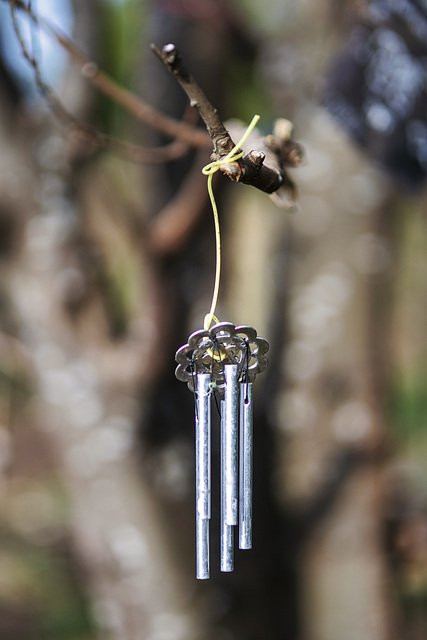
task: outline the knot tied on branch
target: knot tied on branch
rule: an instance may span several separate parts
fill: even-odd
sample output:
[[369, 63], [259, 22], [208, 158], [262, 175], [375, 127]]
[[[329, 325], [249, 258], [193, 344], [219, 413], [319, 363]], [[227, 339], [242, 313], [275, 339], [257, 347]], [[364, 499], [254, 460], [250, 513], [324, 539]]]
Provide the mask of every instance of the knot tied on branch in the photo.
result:
[[[204, 123], [211, 138], [213, 146], [212, 161], [216, 172], [218, 168], [232, 180], [253, 186], [268, 194], [276, 194], [283, 205], [287, 202], [290, 207], [295, 206], [296, 196], [296, 187], [288, 175], [286, 169], [290, 167], [296, 167], [301, 164], [303, 155], [301, 146], [291, 138], [292, 125], [288, 120], [278, 119], [274, 134], [264, 139], [264, 149], [252, 150], [246, 155], [242, 153], [237, 156], [230, 153], [237, 148], [228, 131], [219, 117], [218, 112], [212, 105], [196, 81], [186, 68], [177, 49], [174, 44], [167, 44], [160, 50], [152, 43], [151, 49], [168, 70], [174, 75], [186, 93], [192, 106], [196, 107]], [[283, 135], [286, 127], [277, 126], [277, 124], [288, 122], [287, 135]], [[214, 163], [220, 162], [218, 166]]]

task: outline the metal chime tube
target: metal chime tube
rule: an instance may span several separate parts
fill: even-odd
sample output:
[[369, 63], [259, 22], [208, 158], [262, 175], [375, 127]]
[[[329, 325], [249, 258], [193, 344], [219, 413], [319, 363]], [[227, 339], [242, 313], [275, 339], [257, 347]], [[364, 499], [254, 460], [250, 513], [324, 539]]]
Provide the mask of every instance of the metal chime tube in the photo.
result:
[[209, 519], [204, 519], [197, 515], [196, 520], [196, 578], [201, 580], [209, 578]]
[[211, 379], [210, 374], [199, 373], [196, 377], [197, 392], [196, 397], [196, 432], [195, 436], [196, 448], [196, 578], [201, 579], [209, 579], [209, 520], [211, 516], [211, 415], [210, 386]]
[[223, 572], [231, 572], [234, 568], [234, 533], [233, 526], [226, 524], [225, 517], [225, 429], [225, 400], [221, 401], [221, 419], [220, 442], [220, 483], [221, 493], [220, 491], [221, 505], [220, 515], [221, 521], [220, 544], [220, 570]]
[[252, 472], [253, 466], [253, 426], [252, 383], [242, 383], [240, 386], [240, 458], [239, 481], [239, 549], [248, 549], [252, 548], [252, 512], [253, 476]]
[[224, 432], [225, 430], [223, 460], [224, 464], [225, 494], [225, 523], [228, 525], [238, 525], [238, 442], [239, 420], [239, 396], [238, 373], [238, 365], [224, 365], [225, 390], [224, 397]]

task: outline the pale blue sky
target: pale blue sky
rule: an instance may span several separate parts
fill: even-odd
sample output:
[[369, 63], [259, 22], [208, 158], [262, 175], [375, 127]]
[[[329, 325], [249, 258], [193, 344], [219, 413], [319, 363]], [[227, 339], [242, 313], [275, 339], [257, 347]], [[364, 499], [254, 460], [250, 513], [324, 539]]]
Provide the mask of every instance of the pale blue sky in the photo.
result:
[[[39, 62], [44, 79], [51, 86], [55, 87], [60, 79], [67, 59], [66, 54], [51, 37], [47, 35], [40, 29], [34, 26], [30, 28], [30, 20], [21, 12], [17, 11], [22, 31], [31, 52], [34, 46], [34, 52]], [[23, 58], [12, 26], [9, 7], [5, 2], [0, 2], [0, 44], [2, 56], [7, 66], [17, 79], [20, 85], [30, 98], [35, 96], [38, 92], [35, 86], [31, 69], [29, 65]], [[73, 12], [70, 0], [33, 0], [32, 6], [35, 13], [48, 19], [51, 23], [56, 25], [67, 34], [71, 35], [73, 23]]]

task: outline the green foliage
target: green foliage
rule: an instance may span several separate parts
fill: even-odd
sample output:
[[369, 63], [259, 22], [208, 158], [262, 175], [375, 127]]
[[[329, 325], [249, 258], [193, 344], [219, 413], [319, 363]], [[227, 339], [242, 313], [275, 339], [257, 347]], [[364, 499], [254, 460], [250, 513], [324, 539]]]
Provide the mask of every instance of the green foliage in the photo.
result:
[[[102, 70], [108, 74], [122, 86], [138, 92], [138, 74], [141, 70], [142, 62], [140, 58], [141, 42], [144, 37], [144, 27], [146, 19], [146, 7], [138, 0], [125, 0], [120, 3], [107, 1], [101, 5], [98, 14], [98, 33], [97, 62]], [[96, 112], [96, 118], [97, 126], [108, 134], [123, 133], [129, 120], [128, 114], [119, 105], [97, 93]]]
[[401, 490], [413, 499], [423, 504], [427, 497], [425, 489], [427, 481], [427, 468], [426, 464], [427, 456], [427, 372], [423, 372], [418, 375], [402, 377], [391, 387], [389, 394], [388, 413], [387, 418], [393, 440], [396, 455], [406, 470]]
[[28, 373], [22, 370], [15, 370], [11, 367], [7, 367], [4, 363], [0, 363], [0, 397], [6, 397], [9, 404], [11, 414], [13, 415], [22, 409], [25, 404], [32, 396], [34, 390]]
[[411, 379], [400, 380], [400, 384], [396, 384], [392, 390], [390, 404], [390, 415], [391, 421], [399, 435], [404, 438], [413, 434], [421, 435], [425, 432], [426, 442], [427, 440], [427, 374], [422, 374]]

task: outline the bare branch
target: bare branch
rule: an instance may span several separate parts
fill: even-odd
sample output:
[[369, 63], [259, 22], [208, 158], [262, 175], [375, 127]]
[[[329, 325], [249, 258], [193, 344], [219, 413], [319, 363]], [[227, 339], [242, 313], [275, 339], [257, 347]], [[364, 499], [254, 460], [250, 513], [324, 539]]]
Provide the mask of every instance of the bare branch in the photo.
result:
[[52, 90], [44, 81], [37, 60], [28, 50], [24, 41], [16, 16], [14, 5], [10, 5], [13, 28], [21, 49], [21, 53], [33, 69], [35, 81], [37, 85], [60, 121], [70, 126], [70, 130], [81, 138], [92, 150], [100, 148], [108, 149], [129, 161], [140, 163], [160, 163], [176, 159], [183, 156], [189, 150], [189, 145], [177, 139], [168, 145], [156, 148], [146, 148], [115, 139], [99, 131], [94, 127], [80, 122], [65, 109]]
[[[283, 151], [282, 141], [274, 136], [269, 136], [270, 142], [270, 149], [274, 154], [273, 164], [265, 164], [266, 156], [263, 150], [252, 151], [239, 160], [221, 166], [220, 170], [232, 180], [253, 186], [269, 194], [285, 188], [293, 201], [295, 194], [295, 188], [285, 170], [284, 155], [287, 161], [287, 166], [297, 166], [298, 162], [290, 160], [289, 153]], [[166, 67], [176, 78], [190, 99], [190, 104], [197, 108], [206, 126], [212, 141], [214, 150], [211, 158], [215, 160], [224, 157], [233, 149], [235, 145], [229, 133], [218, 116], [218, 112], [211, 104], [193, 77], [185, 67], [177, 49], [174, 44], [166, 44], [161, 51], [152, 43], [150, 48]], [[292, 146], [290, 134], [286, 141], [288, 145]]]
[[[39, 17], [21, 0], [5, 0], [10, 6], [14, 27], [21, 49], [22, 54], [33, 69], [35, 80], [38, 86], [54, 111], [62, 121], [72, 122], [76, 127], [81, 126], [79, 122], [70, 114], [65, 109], [49, 86], [43, 80], [37, 61], [27, 50], [14, 14], [16, 9], [23, 11], [38, 25], [51, 34], [55, 39], [68, 53], [72, 61], [80, 70], [83, 77], [99, 90], [149, 126], [172, 138], [176, 138], [189, 146], [209, 149], [210, 141], [206, 132], [184, 121], [176, 120], [165, 115], [158, 111], [141, 98], [121, 86], [104, 73], [98, 69], [98, 65], [82, 53], [69, 38], [45, 19]], [[105, 143], [107, 137], [100, 134], [99, 140]], [[88, 133], [89, 127], [83, 125], [83, 129]], [[141, 153], [141, 157], [145, 154]]]
[[80, 72], [90, 83], [123, 107], [140, 120], [144, 121], [149, 126], [171, 137], [176, 138], [193, 147], [209, 148], [209, 140], [205, 132], [185, 122], [176, 120], [161, 113], [130, 91], [122, 87], [99, 69], [97, 64], [91, 61], [63, 34], [43, 20], [42, 23], [69, 54], [74, 64], [80, 68]]
[[[22, 9], [20, 0], [12, 0], [9, 7], [10, 9], [13, 28], [21, 50], [22, 55], [32, 68], [36, 84], [42, 93], [52, 110], [60, 121], [67, 123], [73, 122], [74, 126], [78, 124], [76, 120], [63, 106], [57, 98], [52, 90], [43, 79], [38, 63], [33, 54], [28, 51], [17, 19], [15, 9], [17, 8]], [[26, 12], [30, 15], [37, 25], [37, 20], [30, 8], [25, 7]]]
[[83, 141], [90, 148], [90, 152], [99, 149], [105, 149], [111, 152], [127, 161], [140, 164], [158, 164], [167, 162], [181, 158], [189, 151], [189, 145], [179, 140], [176, 140], [166, 145], [159, 147], [145, 147], [120, 140], [107, 135], [88, 125], [73, 122], [70, 128], [71, 132]]
[[[112, 137], [100, 132], [95, 128], [91, 126], [79, 123], [73, 126], [73, 132], [79, 137], [88, 145], [97, 149], [101, 148], [109, 150], [127, 161], [137, 163], [155, 164], [169, 162], [180, 158], [187, 154], [190, 148], [188, 144], [179, 140], [175, 140], [166, 145], [158, 147], [145, 147], [129, 143]], [[197, 112], [188, 106], [183, 116], [183, 120], [188, 124], [194, 123], [197, 116]]]
[[201, 216], [208, 200], [208, 193], [206, 187], [206, 180], [201, 171], [207, 160], [204, 152], [200, 151], [192, 168], [187, 175], [177, 193], [155, 217], [147, 229], [147, 245], [154, 256], [166, 256], [180, 250], [187, 240]]
[[150, 48], [176, 78], [190, 99], [190, 104], [197, 108], [205, 124], [212, 141], [214, 148], [214, 155], [220, 157], [225, 155], [232, 150], [234, 144], [227, 130], [224, 126], [218, 115], [217, 110], [212, 106], [202, 90], [193, 77], [186, 69], [174, 44], [169, 44], [164, 46], [161, 51], [152, 43]]
[[[206, 126], [208, 134], [183, 120], [178, 121], [159, 112], [133, 93], [122, 87], [105, 74], [77, 48], [70, 39], [44, 19], [38, 18], [22, 0], [4, 0], [9, 2], [15, 30], [23, 54], [33, 69], [35, 81], [60, 119], [70, 124], [94, 145], [110, 149], [134, 162], [162, 162], [177, 158], [184, 154], [189, 146], [207, 149], [213, 144], [212, 160], [217, 160], [226, 156], [235, 146], [232, 138], [213, 107], [195, 80], [185, 67], [175, 46], [171, 44], [164, 46], [161, 51], [151, 44], [152, 50], [179, 82], [190, 99], [190, 104], [196, 107]], [[148, 125], [175, 139], [173, 143], [162, 148], [150, 150], [113, 139], [91, 127], [84, 125], [67, 112], [51, 89], [44, 82], [37, 61], [27, 50], [15, 17], [15, 9], [23, 10], [34, 22], [49, 32], [68, 53], [74, 63], [89, 82]], [[296, 188], [286, 172], [287, 167], [300, 165], [302, 158], [301, 147], [291, 138], [292, 124], [281, 119], [281, 130], [265, 138], [259, 147], [236, 161], [221, 165], [220, 170], [232, 180], [253, 186], [269, 194], [275, 194], [288, 206], [295, 203]]]

